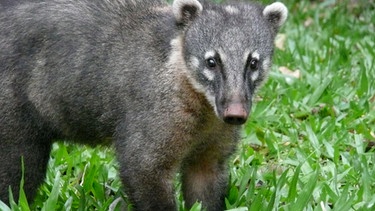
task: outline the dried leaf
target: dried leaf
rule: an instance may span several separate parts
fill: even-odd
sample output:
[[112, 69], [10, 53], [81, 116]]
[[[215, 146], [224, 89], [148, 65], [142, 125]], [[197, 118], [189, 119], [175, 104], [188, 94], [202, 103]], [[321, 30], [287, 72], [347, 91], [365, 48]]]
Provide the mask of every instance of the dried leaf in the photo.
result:
[[284, 75], [291, 77], [300, 79], [301, 77], [301, 75], [300, 70], [296, 69], [298, 70], [293, 71], [288, 68], [284, 66], [280, 66], [282, 67], [279, 67], [279, 71]]
[[310, 17], [309, 17], [305, 20], [304, 25], [306, 28], [313, 24], [313, 19]]
[[276, 48], [277, 48], [284, 51], [285, 50], [285, 46], [286, 36], [285, 34], [279, 34], [276, 36], [275, 43]]

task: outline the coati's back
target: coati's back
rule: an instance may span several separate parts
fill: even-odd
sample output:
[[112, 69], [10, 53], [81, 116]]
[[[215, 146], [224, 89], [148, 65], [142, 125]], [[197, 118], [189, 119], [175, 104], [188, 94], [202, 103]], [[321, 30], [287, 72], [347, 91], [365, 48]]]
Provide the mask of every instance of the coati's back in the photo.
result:
[[[147, 95], [143, 91], [148, 87], [136, 84], [146, 83], [151, 78], [150, 69], [161, 68], [167, 60], [170, 49], [169, 41], [177, 32], [174, 25], [170, 10], [166, 11], [168, 4], [164, 1], [116, 0], [100, 1], [80, 0], [52, 0], [35, 3], [25, 3], [13, 9], [0, 14], [0, 27], [5, 30], [0, 30], [0, 41], [2, 45], [0, 52], [0, 74], [5, 74], [0, 80], [7, 81], [16, 80], [17, 84], [9, 88], [3, 88], [1, 92], [14, 91], [20, 96], [19, 104], [31, 103], [38, 114], [36, 116], [42, 123], [46, 120], [60, 137], [73, 137], [85, 142], [95, 142], [99, 139], [112, 136], [117, 123], [128, 106], [148, 106], [146, 105], [128, 105], [134, 101], [130, 95], [136, 98]], [[8, 98], [11, 93], [3, 93], [0, 97], [3, 103], [9, 104]]]

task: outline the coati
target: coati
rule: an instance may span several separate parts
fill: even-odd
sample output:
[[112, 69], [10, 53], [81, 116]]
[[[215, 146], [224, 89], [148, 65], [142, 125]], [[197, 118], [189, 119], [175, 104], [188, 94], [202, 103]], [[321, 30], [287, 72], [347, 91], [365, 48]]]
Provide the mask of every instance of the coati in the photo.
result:
[[96, 145], [111, 136], [120, 166], [120, 174], [126, 193], [136, 210], [177, 210], [172, 183], [176, 172], [180, 172], [184, 199], [188, 208], [199, 200], [207, 210], [223, 210], [228, 181], [227, 161], [235, 150], [239, 137], [238, 132], [249, 116], [254, 93], [265, 79], [272, 60], [274, 38], [287, 16], [287, 8], [281, 3], [277, 2], [264, 7], [254, 3], [215, 4], [202, 0], [175, 0], [171, 6], [162, 0], [41, 0], [37, 2], [25, 2], [0, 12], [0, 199], [7, 202], [9, 185], [17, 198], [21, 176], [21, 161], [24, 161], [25, 192], [29, 200], [33, 199], [36, 190], [43, 181], [53, 140], [69, 140], [83, 144]]

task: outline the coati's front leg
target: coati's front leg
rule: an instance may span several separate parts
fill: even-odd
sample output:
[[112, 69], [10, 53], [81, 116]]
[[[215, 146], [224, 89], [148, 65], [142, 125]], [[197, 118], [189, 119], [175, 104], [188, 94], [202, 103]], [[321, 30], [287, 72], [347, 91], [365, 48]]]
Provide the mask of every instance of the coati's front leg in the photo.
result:
[[184, 160], [181, 171], [182, 175], [182, 190], [187, 208], [190, 208], [196, 202], [202, 202], [202, 205], [208, 210], [224, 210], [225, 202], [225, 196], [226, 196], [229, 179], [229, 173], [227, 167], [227, 161], [236, 147], [229, 144], [225, 146], [211, 142], [210, 145], [206, 143], [195, 150]]
[[149, 167], [141, 166], [138, 163], [135, 158], [133, 161], [129, 161], [120, 160], [121, 164], [120, 173], [123, 183], [125, 187], [125, 191], [131, 203], [134, 210], [177, 210], [176, 205], [173, 186], [174, 171], [163, 166], [153, 165], [151, 160]]
[[184, 153], [178, 150], [181, 150], [177, 143], [172, 143], [169, 131], [171, 127], [166, 126], [155, 118], [156, 124], [152, 124], [152, 120], [140, 120], [141, 122], [129, 117], [129, 123], [118, 129], [118, 136], [116, 142], [117, 157], [120, 164], [120, 175], [127, 195], [135, 210], [177, 210], [174, 191], [174, 179], [178, 170], [179, 162]]

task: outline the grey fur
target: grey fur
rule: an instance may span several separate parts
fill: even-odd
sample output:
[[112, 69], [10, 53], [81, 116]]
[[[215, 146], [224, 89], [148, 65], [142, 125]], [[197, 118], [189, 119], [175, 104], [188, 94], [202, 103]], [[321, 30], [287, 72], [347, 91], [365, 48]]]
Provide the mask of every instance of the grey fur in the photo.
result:
[[[273, 40], [286, 15], [286, 10], [269, 8], [265, 18], [262, 13], [264, 7], [254, 4], [237, 3], [230, 7], [192, 0], [178, 0], [171, 6], [162, 1], [120, 0], [53, 0], [39, 3], [25, 3], [0, 13], [0, 199], [7, 202], [9, 185], [17, 196], [21, 174], [21, 156], [25, 163], [25, 191], [30, 200], [34, 197], [35, 191], [43, 180], [53, 140], [62, 139], [90, 145], [103, 144], [108, 137], [112, 138], [121, 167], [120, 174], [127, 194], [136, 210], [176, 210], [172, 181], [176, 172], [181, 171], [183, 195], [188, 207], [200, 200], [208, 210], [223, 210], [228, 178], [227, 161], [236, 149], [239, 127], [246, 119], [251, 107], [251, 100], [255, 90], [266, 77], [273, 51]], [[257, 68], [250, 71], [249, 66], [250, 57], [259, 57]], [[217, 63], [215, 67], [207, 68], [208, 62], [206, 56], [211, 53]]]

